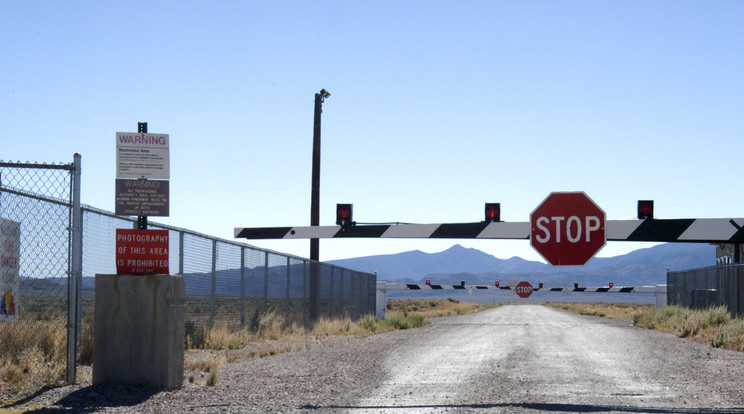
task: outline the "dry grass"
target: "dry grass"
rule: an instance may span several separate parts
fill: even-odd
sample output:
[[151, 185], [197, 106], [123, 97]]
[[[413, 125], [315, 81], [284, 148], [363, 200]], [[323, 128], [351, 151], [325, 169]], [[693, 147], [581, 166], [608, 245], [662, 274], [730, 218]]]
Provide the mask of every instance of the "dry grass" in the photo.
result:
[[[186, 350], [185, 367], [188, 383], [195, 385], [213, 385], [217, 383], [219, 368], [224, 364], [264, 357], [311, 348], [323, 338], [344, 335], [364, 336], [399, 329], [407, 329], [427, 325], [427, 317], [448, 316], [475, 312], [493, 306], [471, 305], [451, 299], [439, 301], [420, 300], [390, 301], [388, 317], [381, 319], [368, 315], [354, 322], [349, 317], [331, 320], [322, 318], [309, 330], [295, 324], [286, 325], [283, 318], [272, 311], [254, 315], [249, 327], [231, 327], [226, 323], [218, 323], [210, 328], [199, 326], [190, 320], [186, 322]], [[5, 352], [0, 355], [0, 384], [6, 393], [14, 394], [46, 386], [62, 385], [65, 377], [66, 363], [66, 319], [62, 317], [54, 320], [13, 322], [0, 324], [0, 341]], [[91, 317], [82, 321], [80, 363], [90, 365], [93, 359], [93, 322]], [[18, 335], [19, 331], [35, 333], [27, 337]]]
[[621, 319], [633, 319], [635, 326], [671, 333], [681, 338], [689, 339], [715, 347], [744, 352], [744, 318], [731, 318], [728, 310], [725, 306], [713, 307], [703, 310], [697, 310], [676, 306], [668, 306], [657, 308], [651, 305], [609, 304], [565, 304], [550, 303], [546, 305], [582, 314]]
[[227, 355], [211, 355], [208, 357], [192, 361], [186, 361], [184, 367], [185, 371], [188, 372], [188, 382], [197, 386], [196, 377], [204, 378], [204, 384], [210, 386], [216, 385], [217, 381], [217, 371], [227, 360]]
[[[395, 329], [405, 329], [424, 325], [428, 323], [421, 315], [397, 316], [381, 319], [368, 315], [355, 322], [348, 317], [341, 319], [333, 319], [321, 318], [310, 331], [295, 324], [286, 325], [273, 311], [257, 316], [253, 331], [249, 327], [231, 328], [225, 323], [193, 330], [186, 340], [187, 346], [185, 369], [189, 385], [215, 385], [217, 381], [217, 372], [223, 364], [277, 355], [282, 353], [307, 349], [320, 342], [321, 338], [345, 335], [363, 336]], [[200, 346], [196, 346], [193, 337], [203, 338]]]
[[[367, 315], [354, 322], [348, 317], [337, 319], [321, 318], [309, 331], [293, 323], [286, 327], [282, 319], [273, 312], [254, 316], [253, 331], [249, 328], [230, 328], [225, 324], [218, 325], [192, 332], [196, 338], [203, 338], [202, 346], [196, 346], [192, 339], [187, 338], [187, 345], [191, 345], [187, 354], [187, 362], [185, 366], [189, 383], [197, 385], [202, 384], [208, 385], [217, 380], [216, 373], [222, 364], [277, 355], [282, 353], [307, 349], [320, 342], [323, 338], [348, 335], [361, 337], [377, 333], [400, 329], [408, 329], [428, 325], [427, 317], [446, 316], [470, 313], [489, 308], [494, 306], [472, 305], [451, 299], [439, 301], [420, 300], [392, 301], [387, 317], [382, 319]], [[203, 349], [198, 352], [195, 348]]]
[[736, 351], [744, 351], [744, 318], [731, 318], [726, 306], [714, 307], [703, 310], [696, 310], [675, 306], [669, 306], [656, 309], [652, 308], [634, 318], [635, 324], [641, 327], [672, 333], [682, 338], [686, 338], [713, 346]]
[[6, 392], [15, 393], [41, 386], [52, 386], [61, 385], [65, 379], [66, 365], [66, 336], [64, 331], [60, 331], [60, 327], [64, 327], [67, 319], [59, 318], [49, 321], [21, 321], [0, 323], [0, 343], [4, 352], [0, 355], [0, 381]]
[[406, 316], [410, 314], [414, 314], [419, 315], [425, 318], [460, 315], [472, 313], [500, 306], [500, 304], [473, 304], [462, 302], [455, 299], [449, 298], [445, 300], [431, 300], [393, 299], [389, 299], [387, 305], [387, 313], [388, 317], [400, 315]]
[[596, 303], [552, 303], [548, 302], [545, 305], [564, 310], [585, 315], [604, 317], [612, 319], [632, 319], [637, 315], [642, 313], [653, 307], [652, 305], [620, 304]]

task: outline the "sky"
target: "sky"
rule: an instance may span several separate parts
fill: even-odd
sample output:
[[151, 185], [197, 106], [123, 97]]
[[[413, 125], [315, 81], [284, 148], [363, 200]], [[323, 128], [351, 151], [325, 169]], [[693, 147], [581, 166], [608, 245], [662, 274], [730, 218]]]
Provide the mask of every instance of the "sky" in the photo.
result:
[[[637, 199], [654, 199], [656, 218], [743, 217], [739, 157], [744, 129], [744, 3], [719, 1], [370, 1], [366, 2], [318, 1], [0, 1], [0, 160], [71, 163], [75, 152], [82, 154], [82, 203], [113, 212], [116, 171], [115, 132], [137, 132], [137, 122], [148, 122], [149, 132], [170, 134], [170, 216], [150, 220], [233, 240], [234, 227], [309, 226], [314, 95], [323, 88], [332, 94], [323, 104], [320, 199], [320, 225], [334, 225], [336, 203], [354, 203], [354, 220], [364, 222], [456, 223], [482, 221], [484, 202], [501, 202], [501, 220], [521, 222], [553, 191], [585, 191], [606, 213], [608, 220], [635, 218]], [[526, 240], [325, 239], [320, 242], [321, 261], [415, 250], [438, 252], [459, 243], [505, 259], [514, 256], [542, 260]], [[250, 244], [304, 257], [309, 256], [309, 241], [257, 240]], [[597, 256], [614, 256], [653, 244], [609, 241]]]

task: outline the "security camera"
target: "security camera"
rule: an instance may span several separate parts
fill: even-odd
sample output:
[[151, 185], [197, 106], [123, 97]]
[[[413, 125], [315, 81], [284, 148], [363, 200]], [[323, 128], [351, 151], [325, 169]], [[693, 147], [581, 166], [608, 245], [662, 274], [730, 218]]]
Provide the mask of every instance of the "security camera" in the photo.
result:
[[321, 89], [320, 94], [323, 98], [328, 98], [331, 94], [327, 91], [325, 89]]

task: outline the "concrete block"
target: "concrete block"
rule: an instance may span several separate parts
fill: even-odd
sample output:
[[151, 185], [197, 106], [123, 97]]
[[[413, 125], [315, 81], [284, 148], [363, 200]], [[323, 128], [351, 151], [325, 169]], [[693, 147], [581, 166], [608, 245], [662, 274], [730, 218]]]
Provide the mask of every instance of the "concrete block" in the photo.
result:
[[185, 288], [182, 276], [164, 275], [105, 275], [97, 274], [95, 281], [94, 349], [93, 362], [93, 384], [110, 383], [134, 384], [162, 388], [173, 388], [182, 386], [184, 371], [184, 308]]

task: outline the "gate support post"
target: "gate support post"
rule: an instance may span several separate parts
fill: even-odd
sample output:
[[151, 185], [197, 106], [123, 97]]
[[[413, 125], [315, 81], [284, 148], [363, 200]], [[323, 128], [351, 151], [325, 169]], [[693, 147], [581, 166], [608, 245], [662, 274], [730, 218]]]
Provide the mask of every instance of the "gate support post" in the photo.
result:
[[385, 318], [386, 314], [386, 302], [387, 301], [386, 294], [387, 290], [385, 287], [386, 284], [383, 282], [378, 282], [376, 288], [376, 318]]
[[655, 296], [655, 308], [659, 308], [667, 305], [667, 285], [656, 285], [655, 292], [654, 290]]

